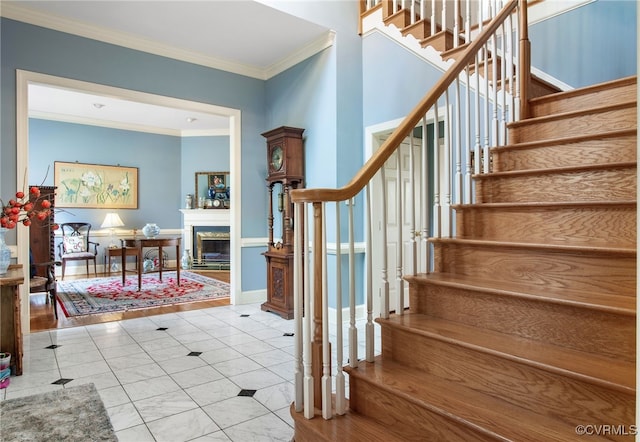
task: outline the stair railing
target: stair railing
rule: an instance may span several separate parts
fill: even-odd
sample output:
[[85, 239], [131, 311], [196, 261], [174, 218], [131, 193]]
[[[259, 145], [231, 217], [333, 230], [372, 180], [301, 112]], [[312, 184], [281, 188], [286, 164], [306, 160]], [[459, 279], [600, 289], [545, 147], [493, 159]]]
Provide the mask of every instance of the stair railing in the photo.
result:
[[[505, 145], [507, 124], [527, 114], [529, 72], [530, 68], [527, 29], [526, 0], [507, 0], [500, 11], [492, 1], [494, 16], [489, 22], [480, 21], [475, 36], [464, 30], [470, 42], [456, 55], [457, 59], [425, 96], [374, 153], [349, 183], [340, 189], [294, 189], [290, 195], [298, 221], [294, 243], [295, 409], [310, 420], [318, 409], [325, 419], [344, 414], [347, 407], [343, 366], [357, 367], [360, 359], [359, 352], [358, 326], [364, 327], [364, 357], [367, 362], [374, 362], [375, 350], [373, 257], [374, 252], [382, 262], [378, 281], [379, 315], [386, 318], [392, 310], [401, 315], [406, 309], [404, 275], [429, 272], [434, 265], [427, 237], [451, 237], [455, 204], [471, 203], [473, 198], [472, 174], [490, 173], [489, 146]], [[408, 224], [409, 238], [396, 228], [395, 281], [389, 282], [387, 244], [387, 226]], [[382, 189], [377, 216], [381, 219], [380, 238], [381, 250], [372, 250], [372, 189]], [[364, 200], [364, 257], [356, 252], [354, 203]], [[387, 208], [388, 187], [385, 165], [395, 173], [394, 205]], [[343, 307], [346, 301], [349, 319], [343, 323]], [[348, 234], [346, 247], [342, 245], [342, 231]], [[395, 289], [395, 302], [390, 306], [390, 293]], [[347, 213], [346, 226], [341, 221], [342, 211]], [[330, 223], [326, 220], [329, 212], [336, 218]], [[336, 318], [329, 318], [330, 302]], [[335, 322], [335, 332], [330, 332], [331, 322]], [[328, 234], [327, 225], [336, 227]], [[401, 154], [408, 144], [408, 155]], [[410, 171], [402, 171], [406, 162]], [[335, 246], [330, 246], [329, 238], [335, 241]], [[330, 272], [333, 284], [328, 286]]]

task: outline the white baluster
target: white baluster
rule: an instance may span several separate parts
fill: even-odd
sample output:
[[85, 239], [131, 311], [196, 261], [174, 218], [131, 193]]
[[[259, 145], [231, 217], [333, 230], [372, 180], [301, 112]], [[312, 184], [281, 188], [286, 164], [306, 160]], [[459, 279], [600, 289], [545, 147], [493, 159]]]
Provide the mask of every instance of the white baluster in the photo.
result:
[[431, 35], [435, 35], [437, 31], [436, 24], [436, 0], [432, 0], [431, 17]]
[[416, 216], [415, 206], [416, 208], [415, 193], [415, 169], [414, 140], [413, 131], [411, 131], [409, 138], [410, 153], [409, 154], [409, 185], [408, 194], [406, 199], [409, 206], [409, 243], [411, 260], [410, 260], [408, 272], [412, 275], [416, 275], [417, 264], [416, 266], [417, 256], [416, 229], [416, 224], [415, 220]]
[[428, 167], [429, 161], [427, 131], [427, 119], [425, 114], [422, 119], [422, 144], [421, 167], [421, 206], [422, 210], [421, 219], [421, 223], [422, 227], [421, 232], [421, 256], [425, 257], [424, 264], [422, 270], [425, 273], [429, 273], [431, 266], [431, 258], [430, 247], [428, 241], [430, 217], [429, 204], [429, 180]]
[[475, 107], [475, 119], [474, 123], [475, 129], [474, 160], [474, 173], [479, 175], [481, 168], [481, 119], [480, 96], [480, 88], [479, 61], [480, 55], [478, 52], [475, 57]]
[[[471, 40], [471, 30], [470, 32], [471, 26], [471, 0], [465, 0], [465, 43], [469, 43]], [[468, 82], [467, 85], [469, 84]]]
[[397, 168], [396, 172], [397, 176], [396, 195], [396, 204], [397, 234], [396, 261], [396, 314], [401, 315], [404, 313], [404, 290], [403, 267], [403, 251], [404, 247], [402, 231], [403, 225], [403, 210], [404, 204], [402, 186], [403, 188], [402, 175], [402, 157], [401, 148], [396, 151], [396, 160]]
[[451, 215], [451, 154], [452, 150], [451, 141], [452, 143], [451, 130], [452, 130], [450, 108], [449, 91], [448, 87], [445, 93], [444, 129], [444, 146], [443, 171], [440, 172], [444, 174], [444, 206], [446, 217], [446, 223], [443, 227], [443, 235], [450, 238], [452, 234], [451, 223], [452, 218]]
[[456, 49], [459, 45], [460, 30], [459, 15], [460, 15], [459, 8], [459, 1], [461, 0], [454, 0], [454, 12], [453, 41], [453, 45]]
[[465, 193], [464, 191], [465, 198], [464, 203], [469, 204], [472, 199], [471, 173], [472, 175], [471, 166], [472, 145], [471, 124], [471, 96], [470, 87], [471, 89], [469, 70], [469, 66], [465, 67], [466, 91], [466, 107], [465, 105], [466, 117], [465, 134], [466, 146], [465, 153], [466, 151], [465, 174], [464, 180], [465, 186]]
[[[294, 325], [295, 347], [294, 351], [295, 357], [295, 372], [294, 376], [295, 384], [295, 408], [296, 412], [301, 412], [304, 408], [303, 402], [304, 398], [303, 393], [303, 359], [302, 355], [303, 349], [303, 334], [302, 329], [303, 312], [302, 303], [304, 302], [303, 289], [303, 264], [304, 260], [303, 237], [303, 229], [297, 229], [295, 232], [294, 257]], [[304, 220], [304, 203], [295, 203], [296, 218], [299, 220]]]
[[462, 202], [463, 183], [462, 164], [462, 140], [461, 135], [463, 122], [461, 116], [460, 80], [458, 76], [455, 82], [455, 120], [456, 137], [455, 141], [456, 155], [456, 170], [454, 186], [455, 192], [455, 203], [461, 204]]
[[349, 339], [349, 365], [352, 367], [358, 367], [358, 346], [356, 322], [356, 309], [355, 276], [355, 262], [354, 239], [354, 230], [353, 205], [349, 205], [348, 216], [349, 238], [349, 304], [350, 316]]
[[381, 277], [382, 281], [381, 286], [381, 305], [380, 307], [381, 317], [387, 319], [389, 318], [390, 305], [389, 294], [388, 265], [387, 223], [387, 192], [385, 168], [384, 166], [380, 169], [380, 173], [382, 184], [382, 192], [383, 198], [381, 198], [382, 204], [382, 224], [380, 229], [382, 248], [382, 268]]
[[495, 32], [491, 38], [493, 49], [491, 58], [492, 66], [493, 110], [492, 124], [493, 128], [493, 146], [499, 145], [498, 135], [499, 131], [498, 110], [498, 68], [499, 58], [496, 33]]
[[445, 31], [448, 29], [447, 20], [447, 0], [442, 0], [442, 13], [441, 17], [442, 23], [441, 22], [442, 30]]
[[365, 354], [366, 359], [369, 363], [374, 361], [374, 335], [373, 312], [372, 276], [372, 254], [371, 245], [372, 241], [371, 222], [371, 182], [366, 187], [366, 212], [367, 221], [365, 226], [366, 230], [366, 254], [367, 258], [366, 263], [366, 297], [367, 319], [365, 330], [365, 337], [366, 341]]
[[439, 130], [438, 107], [437, 100], [434, 106], [434, 185], [434, 235], [437, 239], [441, 237], [441, 221], [440, 188], [440, 178], [439, 155]]
[[[345, 378], [343, 370], [344, 361], [343, 360], [343, 350], [344, 346], [342, 312], [343, 307], [342, 296], [342, 276], [341, 272], [342, 260], [342, 252], [340, 230], [341, 225], [340, 220], [340, 205], [338, 201], [336, 204], [336, 242], [337, 246], [336, 255], [336, 343], [337, 346], [336, 351], [336, 397], [335, 402], [336, 414], [341, 415], [345, 414], [346, 410], [345, 389]], [[368, 261], [371, 258], [367, 256]]]
[[489, 95], [489, 51], [488, 44], [485, 45], [484, 70], [484, 90], [485, 94], [484, 97], [485, 103], [484, 110], [485, 114], [484, 119], [485, 126], [484, 131], [485, 138], [484, 139], [482, 161], [483, 169], [483, 173], [489, 173], [489, 153], [490, 131], [490, 112], [489, 108], [490, 104]]
[[322, 229], [322, 302], [322, 347], [323, 375], [321, 379], [322, 403], [322, 414], [324, 419], [328, 419], [332, 418], [332, 399], [331, 395], [332, 391], [332, 383], [330, 365], [331, 367], [331, 360], [329, 336], [328, 294], [327, 255], [326, 218], [326, 203], [322, 203], [322, 217], [321, 221]]
[[[313, 299], [313, 286], [310, 282], [314, 276], [313, 271], [311, 254], [307, 253], [307, 261], [304, 266], [306, 275], [305, 281], [304, 312], [304, 329], [303, 336], [305, 345], [303, 345], [304, 353], [303, 357], [304, 371], [304, 414], [305, 418], [309, 419], [313, 418], [315, 414], [314, 397], [314, 381], [312, 373], [311, 344], [312, 339], [311, 332], [311, 324], [313, 316], [311, 299]], [[307, 215], [307, 205], [304, 203], [304, 238], [305, 240], [304, 245], [306, 250], [308, 244], [307, 240], [309, 237], [309, 227]], [[313, 250], [315, 255], [316, 250], [315, 243]]]

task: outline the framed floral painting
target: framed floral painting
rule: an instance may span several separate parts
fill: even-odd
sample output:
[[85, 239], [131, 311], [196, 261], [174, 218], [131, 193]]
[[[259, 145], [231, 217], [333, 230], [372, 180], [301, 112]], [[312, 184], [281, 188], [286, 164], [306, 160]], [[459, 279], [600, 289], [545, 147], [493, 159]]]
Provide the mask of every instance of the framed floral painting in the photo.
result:
[[54, 164], [54, 180], [56, 188], [56, 207], [75, 208], [133, 209], [138, 209], [138, 168], [132, 167], [91, 164], [72, 162], [56, 162]]

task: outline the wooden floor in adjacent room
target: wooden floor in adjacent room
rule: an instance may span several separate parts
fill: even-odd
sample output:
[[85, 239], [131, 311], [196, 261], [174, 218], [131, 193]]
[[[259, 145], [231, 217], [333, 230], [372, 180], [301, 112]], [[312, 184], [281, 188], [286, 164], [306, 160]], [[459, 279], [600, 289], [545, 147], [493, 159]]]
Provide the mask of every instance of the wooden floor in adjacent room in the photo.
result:
[[[35, 332], [59, 328], [65, 328], [93, 324], [115, 321], [182, 311], [186, 311], [227, 305], [231, 302], [228, 298], [158, 307], [132, 311], [91, 315], [67, 318], [58, 305], [58, 317], [56, 321], [51, 302], [47, 303], [44, 293], [30, 295], [30, 324], [31, 332]], [[230, 271], [206, 271], [193, 271], [206, 276], [230, 283]], [[67, 275], [64, 279], [84, 279], [84, 275], [71, 276]], [[99, 277], [107, 275], [98, 274]]]

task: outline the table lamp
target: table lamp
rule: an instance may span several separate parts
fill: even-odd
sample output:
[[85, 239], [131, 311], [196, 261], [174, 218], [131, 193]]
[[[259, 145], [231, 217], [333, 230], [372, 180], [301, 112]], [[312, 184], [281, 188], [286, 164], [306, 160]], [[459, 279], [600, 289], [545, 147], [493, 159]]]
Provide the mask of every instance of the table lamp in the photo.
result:
[[114, 237], [115, 235], [115, 227], [120, 227], [125, 225], [117, 213], [107, 213], [103, 223], [102, 222], [101, 228], [110, 228], [110, 241], [109, 248], [114, 248], [119, 247], [115, 243]]

